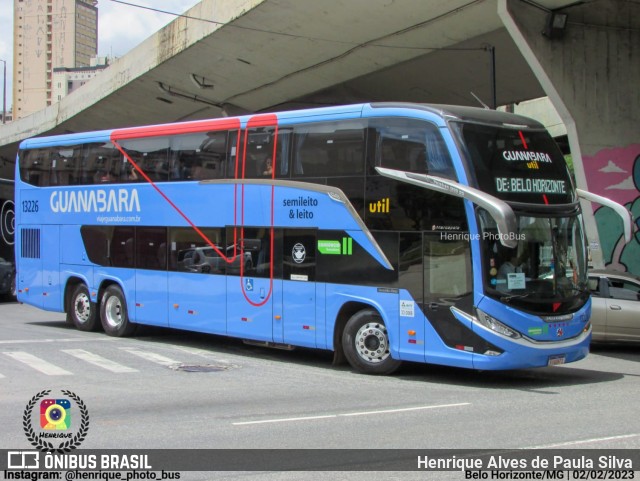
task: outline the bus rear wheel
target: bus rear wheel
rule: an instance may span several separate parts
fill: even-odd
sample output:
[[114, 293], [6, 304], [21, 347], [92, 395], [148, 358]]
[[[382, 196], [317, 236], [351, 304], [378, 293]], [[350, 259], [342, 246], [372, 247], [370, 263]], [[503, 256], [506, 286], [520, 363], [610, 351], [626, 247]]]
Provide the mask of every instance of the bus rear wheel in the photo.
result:
[[128, 320], [128, 312], [125, 297], [120, 287], [116, 285], [110, 285], [104, 292], [100, 305], [100, 316], [103, 328], [106, 334], [116, 337], [125, 337], [131, 335], [135, 330], [135, 325]]
[[100, 325], [98, 317], [98, 309], [96, 304], [91, 301], [88, 288], [83, 284], [78, 284], [73, 291], [70, 300], [67, 311], [67, 320], [75, 326], [79, 331], [94, 331], [98, 329]]
[[354, 314], [348, 321], [343, 332], [342, 342], [345, 356], [353, 368], [365, 374], [384, 375], [393, 373], [400, 367], [401, 362], [392, 358], [390, 354], [390, 345], [386, 327], [379, 313], [372, 309], [364, 309]]

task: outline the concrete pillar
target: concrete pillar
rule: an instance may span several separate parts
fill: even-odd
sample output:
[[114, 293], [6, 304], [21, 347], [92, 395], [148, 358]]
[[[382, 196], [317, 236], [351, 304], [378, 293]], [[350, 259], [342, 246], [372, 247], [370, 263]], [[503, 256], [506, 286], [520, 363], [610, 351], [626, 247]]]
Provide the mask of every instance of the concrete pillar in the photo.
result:
[[[562, 37], [552, 39], [542, 34], [550, 11], [520, 0], [498, 0], [498, 14], [560, 115], [567, 128], [578, 187], [603, 195], [627, 206], [636, 218], [640, 217], [640, 3], [632, 0], [598, 0], [572, 6], [557, 11], [569, 15]], [[583, 203], [594, 267], [606, 266], [640, 275], [640, 233], [629, 244], [625, 245], [622, 236], [622, 223], [609, 208]]]

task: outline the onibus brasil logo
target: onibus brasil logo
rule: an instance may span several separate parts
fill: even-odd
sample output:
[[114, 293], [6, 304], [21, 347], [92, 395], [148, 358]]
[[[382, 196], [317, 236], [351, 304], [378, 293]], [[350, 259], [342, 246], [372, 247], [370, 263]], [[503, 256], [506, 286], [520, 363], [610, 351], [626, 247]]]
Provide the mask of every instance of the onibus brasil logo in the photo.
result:
[[80, 397], [68, 390], [61, 390], [62, 396], [51, 396], [51, 390], [43, 390], [32, 397], [26, 406], [23, 416], [23, 428], [29, 442], [40, 451], [56, 453], [66, 453], [78, 447], [87, 435], [89, 424], [89, 414], [86, 406]]

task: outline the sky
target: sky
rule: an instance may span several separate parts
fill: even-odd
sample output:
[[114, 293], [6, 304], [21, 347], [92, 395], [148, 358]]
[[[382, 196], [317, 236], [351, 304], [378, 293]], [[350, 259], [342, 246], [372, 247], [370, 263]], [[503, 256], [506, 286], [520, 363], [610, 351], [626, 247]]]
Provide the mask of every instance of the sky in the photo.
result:
[[[98, 0], [98, 56], [121, 57], [159, 29], [174, 19], [174, 16], [155, 12], [118, 3], [111, 0]], [[7, 96], [6, 103], [8, 111], [12, 103], [13, 48], [13, 0], [0, 0], [0, 60], [6, 60], [7, 73], [6, 82], [6, 90]], [[125, 0], [129, 3], [152, 7], [156, 9], [177, 13], [182, 13], [200, 1], [198, 0]], [[3, 65], [0, 61], [0, 89], [1, 87]]]

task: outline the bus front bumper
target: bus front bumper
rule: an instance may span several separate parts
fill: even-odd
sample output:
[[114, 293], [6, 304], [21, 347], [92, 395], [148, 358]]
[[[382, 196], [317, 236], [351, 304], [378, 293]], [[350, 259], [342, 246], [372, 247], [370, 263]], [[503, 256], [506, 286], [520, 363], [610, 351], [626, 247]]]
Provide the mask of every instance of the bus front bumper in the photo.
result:
[[[589, 352], [592, 329], [588, 321], [578, 334], [570, 338], [556, 341], [542, 340], [535, 340], [520, 334], [516, 334], [520, 337], [513, 337], [489, 328], [475, 317], [454, 307], [450, 308], [457, 319], [485, 340], [497, 347], [501, 351], [488, 351], [484, 353], [473, 352], [472, 357], [473, 368], [483, 370], [507, 370], [562, 365], [583, 359]], [[508, 329], [514, 333], [513, 329]]]

